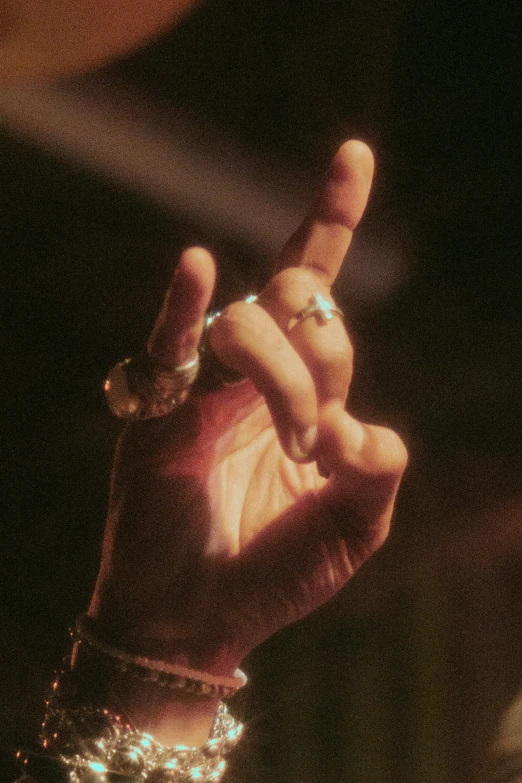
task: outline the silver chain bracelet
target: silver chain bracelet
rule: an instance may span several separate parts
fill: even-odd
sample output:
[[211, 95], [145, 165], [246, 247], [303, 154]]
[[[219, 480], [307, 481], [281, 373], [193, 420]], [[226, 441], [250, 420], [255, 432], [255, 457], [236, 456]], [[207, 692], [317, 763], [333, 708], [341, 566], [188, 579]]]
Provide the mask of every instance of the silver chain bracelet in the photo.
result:
[[60, 703], [54, 705], [52, 696], [47, 703], [47, 709], [41, 732], [41, 742], [44, 749], [60, 759], [67, 768], [69, 783], [116, 783], [120, 779], [126, 783], [208, 783], [221, 780], [226, 767], [226, 756], [237, 746], [243, 727], [228, 712], [224, 702], [219, 703], [209, 739], [202, 747], [197, 748], [181, 745], [167, 746], [158, 742], [149, 734], [138, 731], [129, 723], [109, 710], [82, 706], [67, 707]]

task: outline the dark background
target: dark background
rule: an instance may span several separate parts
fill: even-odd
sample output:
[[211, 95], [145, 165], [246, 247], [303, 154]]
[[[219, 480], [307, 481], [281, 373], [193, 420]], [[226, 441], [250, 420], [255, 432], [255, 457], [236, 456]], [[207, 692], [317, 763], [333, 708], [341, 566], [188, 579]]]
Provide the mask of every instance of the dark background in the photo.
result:
[[[363, 418], [395, 426], [407, 441], [412, 456], [389, 543], [330, 606], [267, 643], [246, 662], [253, 679], [244, 708], [254, 726], [237, 776], [248, 781], [440, 783], [478, 779], [483, 753], [501, 713], [522, 684], [522, 538], [521, 445], [522, 441], [521, 276], [519, 232], [520, 114], [520, 6], [514, 2], [420, 2], [416, 0], [219, 0], [205, 4], [178, 28], [136, 54], [105, 69], [103, 76], [125, 80], [160, 105], [186, 109], [274, 166], [318, 180], [340, 140], [355, 135], [374, 148], [379, 166], [372, 200], [360, 236], [396, 246], [405, 272], [401, 285], [381, 298], [367, 299], [341, 281], [338, 297], [349, 312], [358, 357], [351, 408]], [[107, 366], [139, 348], [153, 321], [176, 256], [190, 241], [206, 242], [216, 250], [235, 290], [263, 280], [269, 266], [254, 249], [160, 208], [135, 193], [67, 162], [2, 129], [0, 146], [2, 279], [1, 516], [2, 539], [0, 664], [4, 687], [0, 736], [7, 751], [35, 736], [44, 688], [67, 646], [67, 628], [87, 603], [95, 576], [102, 533], [112, 449], [118, 428], [104, 409], [101, 386]]]

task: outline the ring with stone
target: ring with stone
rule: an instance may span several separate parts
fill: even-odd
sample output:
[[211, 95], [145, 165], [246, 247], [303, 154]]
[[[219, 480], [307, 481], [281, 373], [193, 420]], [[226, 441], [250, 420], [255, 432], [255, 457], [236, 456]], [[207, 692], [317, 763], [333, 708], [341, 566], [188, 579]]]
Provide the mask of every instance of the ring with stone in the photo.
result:
[[191, 360], [177, 367], [169, 368], [159, 365], [152, 360], [148, 352], [142, 351], [137, 357], [128, 358], [114, 366], [110, 371], [104, 385], [105, 397], [112, 412], [116, 417], [131, 420], [143, 420], [165, 416], [170, 413], [184, 401], [187, 391], [196, 380], [199, 369], [199, 354], [195, 355]]
[[326, 325], [335, 315], [344, 320], [344, 315], [341, 309], [335, 304], [330, 302], [319, 293], [315, 293], [310, 299], [310, 303], [305, 307], [299, 311], [290, 319], [287, 329], [290, 331], [301, 322], [311, 317], [315, 317], [316, 321], [318, 325]]

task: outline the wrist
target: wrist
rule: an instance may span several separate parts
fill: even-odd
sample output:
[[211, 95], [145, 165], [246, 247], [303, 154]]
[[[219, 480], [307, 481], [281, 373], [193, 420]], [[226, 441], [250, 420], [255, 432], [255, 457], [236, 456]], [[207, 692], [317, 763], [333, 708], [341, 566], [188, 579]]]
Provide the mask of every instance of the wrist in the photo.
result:
[[93, 600], [86, 615], [95, 625], [96, 635], [111, 645], [132, 654], [204, 672], [214, 676], [233, 677], [246, 653], [232, 638], [224, 633], [223, 626], [215, 618], [209, 617], [209, 612], [200, 612], [198, 617], [172, 621], [130, 611], [119, 602], [114, 608], [111, 602], [98, 602]]
[[152, 734], [158, 741], [168, 744], [181, 742], [190, 745], [201, 744], [208, 736], [219, 700], [233, 694], [247, 681], [242, 672], [235, 672], [233, 676], [216, 675], [209, 672], [191, 669], [179, 664], [135, 654], [110, 644], [101, 634], [98, 623], [86, 615], [81, 615], [76, 622], [75, 641], [71, 658], [72, 676], [76, 697], [81, 703], [118, 712], [123, 715], [139, 730]]
[[203, 698], [194, 694], [162, 686], [155, 682], [142, 680], [136, 677], [133, 670], [122, 670], [114, 666], [106, 656], [84, 646], [77, 642], [73, 650], [71, 676], [74, 692], [74, 701], [102, 709], [107, 709], [122, 715], [141, 732], [149, 733], [158, 741], [165, 744], [176, 744], [199, 745], [208, 737], [216, 707], [219, 701], [219, 697]]

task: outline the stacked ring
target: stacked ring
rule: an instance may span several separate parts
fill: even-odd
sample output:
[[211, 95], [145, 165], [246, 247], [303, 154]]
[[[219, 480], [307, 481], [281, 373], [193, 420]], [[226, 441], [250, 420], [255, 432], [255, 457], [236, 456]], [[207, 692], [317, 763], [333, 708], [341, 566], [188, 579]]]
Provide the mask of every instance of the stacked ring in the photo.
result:
[[[200, 364], [200, 354], [204, 356], [209, 376], [216, 379], [216, 384], [234, 385], [245, 380], [242, 375], [224, 365], [211, 349], [209, 345], [208, 335], [212, 326], [222, 313], [218, 311], [209, 314], [206, 319], [200, 352], [185, 364], [169, 369], [162, 367], [154, 362], [146, 350], [134, 358], [128, 358], [114, 366], [110, 371], [104, 386], [105, 395], [109, 406], [115, 416], [129, 420], [143, 420], [167, 415], [182, 403], [198, 375]], [[317, 293], [312, 296], [308, 305], [299, 311], [290, 319], [287, 329], [289, 331], [308, 318], [314, 317], [319, 325], [325, 325], [335, 316], [345, 318], [341, 309], [326, 299], [321, 294]], [[248, 303], [256, 302], [258, 296], [250, 295], [244, 301]]]
[[105, 396], [113, 414], [119, 418], [130, 420], [142, 420], [164, 416], [170, 413], [183, 401], [185, 393], [196, 380], [199, 369], [199, 353], [189, 362], [172, 369], [161, 368], [154, 364], [148, 353], [144, 351], [135, 358], [129, 358], [115, 365], [110, 371], [104, 385]]

